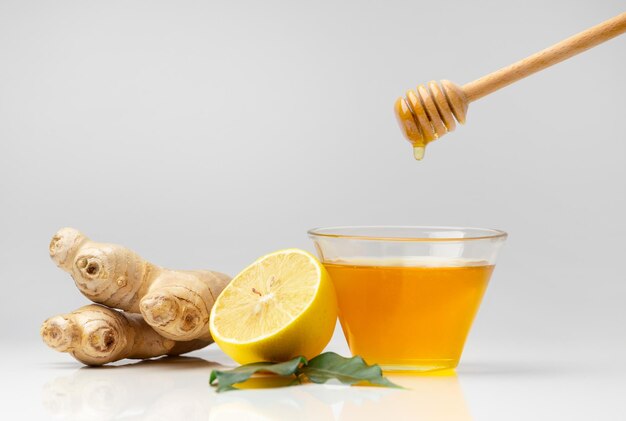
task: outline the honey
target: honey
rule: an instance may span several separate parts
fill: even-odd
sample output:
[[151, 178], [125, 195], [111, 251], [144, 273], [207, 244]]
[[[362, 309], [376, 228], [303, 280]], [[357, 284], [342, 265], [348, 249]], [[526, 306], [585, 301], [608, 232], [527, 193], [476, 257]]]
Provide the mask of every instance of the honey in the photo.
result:
[[338, 301], [340, 322], [351, 351], [353, 355], [360, 355], [369, 363], [376, 363], [389, 370], [428, 370], [454, 368], [458, 364], [466, 338], [492, 273], [494, 266], [479, 260], [435, 258], [386, 258], [377, 260], [353, 259], [324, 263], [335, 285]]

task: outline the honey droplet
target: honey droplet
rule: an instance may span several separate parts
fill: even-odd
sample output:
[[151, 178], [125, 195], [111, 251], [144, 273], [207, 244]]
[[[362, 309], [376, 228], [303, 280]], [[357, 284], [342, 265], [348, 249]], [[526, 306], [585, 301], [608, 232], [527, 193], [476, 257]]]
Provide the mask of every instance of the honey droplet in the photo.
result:
[[415, 145], [413, 148], [413, 153], [415, 160], [421, 161], [423, 159], [425, 152], [425, 146], [421, 145]]

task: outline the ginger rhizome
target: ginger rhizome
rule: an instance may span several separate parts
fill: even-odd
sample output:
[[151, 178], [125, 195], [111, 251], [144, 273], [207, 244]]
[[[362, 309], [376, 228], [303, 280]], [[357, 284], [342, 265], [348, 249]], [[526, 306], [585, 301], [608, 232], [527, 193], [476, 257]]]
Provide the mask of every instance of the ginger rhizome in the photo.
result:
[[178, 342], [164, 337], [160, 335], [144, 321], [141, 315], [123, 312], [92, 303], [71, 313], [55, 316], [45, 321], [41, 328], [41, 336], [46, 344], [57, 351], [69, 353], [79, 361], [87, 365], [97, 366], [125, 358], [138, 359], [152, 358], [164, 355], [178, 355], [202, 348], [213, 341], [209, 339], [198, 339], [190, 341]]
[[150, 263], [129, 249], [118, 245], [94, 242], [74, 228], [62, 228], [53, 237], [49, 247], [50, 256], [59, 267], [70, 274], [79, 290], [88, 298], [94, 302], [133, 313], [141, 313], [148, 324], [164, 337], [177, 341], [187, 341], [197, 339], [210, 340], [209, 323], [209, 315], [212, 307], [219, 294], [230, 280], [229, 276], [222, 273], [207, 270], [187, 271], [169, 270]]

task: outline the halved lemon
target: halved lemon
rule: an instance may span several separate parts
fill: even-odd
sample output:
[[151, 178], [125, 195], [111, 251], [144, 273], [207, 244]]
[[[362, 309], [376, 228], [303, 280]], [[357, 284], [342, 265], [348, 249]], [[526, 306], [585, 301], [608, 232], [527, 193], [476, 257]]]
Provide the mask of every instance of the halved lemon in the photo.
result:
[[330, 277], [321, 263], [310, 253], [297, 249], [285, 249], [263, 256], [239, 273], [222, 292], [213, 306], [210, 317], [210, 331], [215, 341], [226, 354], [240, 364], [262, 361], [285, 361], [301, 355], [309, 359], [319, 354], [329, 342], [335, 327], [337, 315], [337, 305], [335, 293]]

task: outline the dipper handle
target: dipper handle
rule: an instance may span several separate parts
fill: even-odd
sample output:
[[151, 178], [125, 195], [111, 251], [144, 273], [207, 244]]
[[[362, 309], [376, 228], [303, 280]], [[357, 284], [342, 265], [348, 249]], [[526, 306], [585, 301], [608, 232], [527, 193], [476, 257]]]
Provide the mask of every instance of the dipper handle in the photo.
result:
[[626, 32], [626, 12], [568, 38], [556, 44], [517, 62], [478, 79], [463, 86], [463, 90], [468, 100], [472, 102], [513, 83], [528, 76], [574, 56]]

